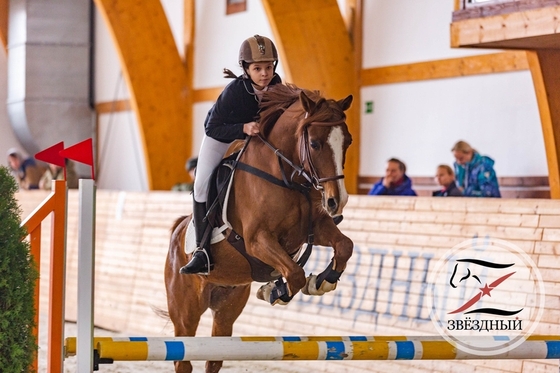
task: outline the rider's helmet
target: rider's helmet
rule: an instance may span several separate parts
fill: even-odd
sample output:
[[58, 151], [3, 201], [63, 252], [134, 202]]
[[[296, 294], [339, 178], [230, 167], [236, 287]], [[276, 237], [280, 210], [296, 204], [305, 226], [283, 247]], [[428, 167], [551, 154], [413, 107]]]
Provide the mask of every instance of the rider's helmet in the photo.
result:
[[255, 35], [247, 39], [242, 43], [239, 52], [239, 63], [245, 70], [249, 64], [256, 62], [274, 62], [275, 69], [278, 61], [278, 52], [273, 42], [269, 38], [259, 35]]

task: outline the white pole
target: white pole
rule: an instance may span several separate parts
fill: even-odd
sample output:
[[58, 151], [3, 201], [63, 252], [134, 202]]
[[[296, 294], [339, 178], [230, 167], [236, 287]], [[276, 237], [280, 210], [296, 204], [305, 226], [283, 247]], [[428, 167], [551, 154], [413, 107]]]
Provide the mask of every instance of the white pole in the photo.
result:
[[79, 179], [79, 215], [80, 219], [79, 226], [78, 251], [77, 312], [77, 372], [81, 373], [86, 372], [93, 372], [93, 345], [94, 305], [94, 287], [95, 253], [95, 180], [85, 179]]

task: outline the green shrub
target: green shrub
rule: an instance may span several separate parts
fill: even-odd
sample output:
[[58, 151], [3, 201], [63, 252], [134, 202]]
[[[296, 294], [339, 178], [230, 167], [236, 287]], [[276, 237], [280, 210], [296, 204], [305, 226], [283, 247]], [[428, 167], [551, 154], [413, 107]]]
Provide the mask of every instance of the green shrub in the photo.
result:
[[34, 290], [38, 272], [35, 264], [30, 255], [30, 246], [28, 242], [21, 239], [27, 234], [26, 229], [21, 227], [20, 209], [15, 196], [17, 185], [8, 168], [0, 165], [0, 372], [29, 372], [37, 348], [36, 339], [33, 334], [35, 309], [34, 302]]

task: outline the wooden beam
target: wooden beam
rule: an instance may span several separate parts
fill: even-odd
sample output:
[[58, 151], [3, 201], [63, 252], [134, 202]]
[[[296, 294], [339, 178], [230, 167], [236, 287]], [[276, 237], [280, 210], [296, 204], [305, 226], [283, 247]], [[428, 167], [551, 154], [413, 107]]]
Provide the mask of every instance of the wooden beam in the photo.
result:
[[458, 47], [514, 48], [521, 49], [528, 49], [560, 47], [560, 38], [558, 24], [560, 17], [560, 6], [549, 7], [529, 10], [507, 14], [458, 21], [451, 24], [451, 47]]
[[[341, 99], [351, 94], [359, 98], [359, 89], [356, 78], [354, 49], [336, 0], [263, 0], [262, 2], [272, 28], [274, 39], [279, 50], [281, 62], [286, 73], [284, 80], [304, 88], [319, 90], [325, 96], [336, 99]], [[358, 99], [347, 112], [347, 122], [353, 137], [353, 143], [348, 152], [345, 168], [346, 186], [350, 193], [356, 193], [359, 164], [360, 132], [359, 121], [360, 103]]]
[[525, 52], [518, 51], [505, 52], [457, 58], [391, 66], [367, 69], [363, 69], [361, 77], [361, 85], [364, 86], [386, 84], [457, 77], [493, 73], [524, 70], [528, 70], [528, 64]]
[[193, 102], [195, 102], [216, 101], [218, 97], [221, 93], [223, 91], [224, 87], [213, 87], [215, 88], [199, 89], [195, 90], [193, 96]]
[[130, 100], [122, 100], [96, 103], [95, 108], [98, 115], [114, 113], [115, 112], [129, 111], [131, 108]]
[[191, 153], [192, 121], [189, 116], [191, 104], [188, 100], [190, 90], [183, 63], [180, 58], [166, 15], [159, 0], [94, 0], [110, 31], [119, 56], [123, 72], [131, 95], [130, 102], [137, 117], [145, 155], [149, 188], [153, 190], [169, 190], [174, 184], [188, 180], [184, 167], [185, 160]]
[[4, 48], [7, 52], [8, 40], [8, 31], [9, 9], [9, 0], [0, 0], [0, 41]]
[[457, 11], [461, 9], [461, 0], [453, 0], [454, 2], [454, 11]]
[[558, 69], [558, 61], [560, 61], [560, 50], [538, 50], [527, 52], [529, 64], [532, 75], [540, 114], [548, 167], [551, 198], [556, 199], [560, 199], [560, 73]]

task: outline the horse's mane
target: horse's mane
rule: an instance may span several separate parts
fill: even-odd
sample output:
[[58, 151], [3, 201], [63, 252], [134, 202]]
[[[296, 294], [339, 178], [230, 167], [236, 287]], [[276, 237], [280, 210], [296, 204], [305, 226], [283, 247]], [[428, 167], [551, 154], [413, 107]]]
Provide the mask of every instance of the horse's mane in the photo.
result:
[[[293, 84], [288, 83], [284, 84], [278, 84], [270, 86], [268, 90], [264, 92], [259, 106], [261, 110], [259, 119], [260, 127], [260, 131], [263, 137], [267, 138], [276, 122], [286, 109], [299, 100], [299, 95], [302, 89]], [[304, 91], [311, 96], [309, 97], [319, 97], [318, 92]]]
[[[267, 138], [278, 119], [286, 110], [298, 100], [302, 91], [311, 99], [316, 102], [317, 107], [322, 107], [326, 103], [330, 108], [335, 100], [328, 100], [321, 96], [320, 92], [300, 88], [293, 84], [287, 83], [285, 84], [278, 84], [271, 86], [268, 90], [264, 92], [260, 104], [260, 131], [264, 138]], [[306, 124], [313, 121], [327, 121], [334, 116], [345, 117], [343, 111], [337, 110], [341, 113], [337, 115], [331, 110], [318, 110], [312, 116], [301, 122], [296, 130], [296, 134], [300, 134]], [[300, 114], [304, 114], [302, 108]], [[296, 116], [299, 114], [296, 111]]]

